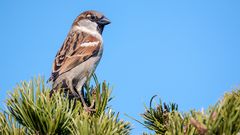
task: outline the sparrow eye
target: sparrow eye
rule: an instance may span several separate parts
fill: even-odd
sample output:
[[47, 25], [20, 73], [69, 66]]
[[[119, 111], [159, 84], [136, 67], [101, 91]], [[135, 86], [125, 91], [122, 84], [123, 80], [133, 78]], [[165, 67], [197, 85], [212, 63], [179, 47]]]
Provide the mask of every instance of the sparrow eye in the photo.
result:
[[86, 16], [89, 20], [94, 21], [96, 21], [97, 17], [97, 16], [89, 14]]
[[93, 21], [96, 20], [97, 17], [95, 15], [91, 15], [90, 19]]

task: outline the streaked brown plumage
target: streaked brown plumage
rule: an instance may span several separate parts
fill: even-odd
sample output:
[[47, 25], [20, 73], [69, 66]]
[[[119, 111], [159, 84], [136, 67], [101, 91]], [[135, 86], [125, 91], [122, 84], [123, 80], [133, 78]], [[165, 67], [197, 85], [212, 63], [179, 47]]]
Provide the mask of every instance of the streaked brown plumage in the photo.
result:
[[70, 96], [77, 97], [75, 98], [80, 98], [83, 103], [84, 107], [87, 108], [82, 95], [80, 91], [87, 80], [93, 73], [101, 58], [103, 49], [103, 41], [101, 36], [104, 26], [110, 23], [110, 22], [105, 16], [100, 13], [96, 11], [86, 11], [79, 15], [74, 21], [70, 31], [61, 48], [58, 52], [53, 63], [52, 74], [49, 81], [52, 82], [53, 88], [52, 93], [60, 87], [70, 91]]

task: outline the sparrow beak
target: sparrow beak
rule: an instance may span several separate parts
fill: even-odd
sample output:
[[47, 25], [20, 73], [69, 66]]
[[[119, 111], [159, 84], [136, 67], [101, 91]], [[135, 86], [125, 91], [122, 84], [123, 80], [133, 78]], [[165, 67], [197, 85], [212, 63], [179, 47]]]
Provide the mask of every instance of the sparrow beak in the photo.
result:
[[107, 25], [111, 23], [109, 19], [103, 16], [100, 20], [99, 19], [97, 23], [101, 25]]

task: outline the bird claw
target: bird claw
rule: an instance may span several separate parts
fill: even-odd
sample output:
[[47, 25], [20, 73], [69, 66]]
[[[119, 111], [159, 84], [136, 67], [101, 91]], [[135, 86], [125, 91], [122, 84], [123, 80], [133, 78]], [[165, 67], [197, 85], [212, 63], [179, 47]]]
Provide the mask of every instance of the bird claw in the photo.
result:
[[96, 109], [93, 109], [89, 107], [84, 107], [84, 109], [87, 113], [96, 112]]
[[83, 98], [81, 94], [80, 97], [77, 98], [77, 100], [80, 100], [82, 104], [85, 111], [89, 113], [92, 112], [96, 112], [96, 109], [94, 108], [95, 100], [92, 101], [90, 106], [87, 105], [84, 98]]
[[92, 112], [96, 112], [96, 108], [95, 110], [94, 105], [95, 102], [94, 99], [89, 107], [85, 104], [83, 104], [84, 108], [85, 111], [89, 113]]

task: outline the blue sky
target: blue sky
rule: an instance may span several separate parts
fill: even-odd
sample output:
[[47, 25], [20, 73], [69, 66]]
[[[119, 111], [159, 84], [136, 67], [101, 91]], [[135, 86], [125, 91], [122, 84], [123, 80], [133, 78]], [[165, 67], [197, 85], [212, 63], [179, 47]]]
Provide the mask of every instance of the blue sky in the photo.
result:
[[93, 9], [103, 12], [113, 23], [106, 27], [103, 34], [105, 46], [103, 57], [97, 69], [96, 73], [101, 81], [106, 80], [114, 87], [112, 95], [114, 99], [110, 104], [114, 110], [120, 112], [122, 119], [129, 121], [133, 124], [133, 129], [132, 134], [139, 134], [147, 130], [137, 123], [122, 114], [125, 113], [140, 120], [139, 114], [144, 112], [144, 103], [148, 104], [151, 97], [156, 94], [167, 102], [177, 102], [181, 111], [187, 111], [193, 108], [197, 109], [206, 108], [210, 105], [214, 104], [226, 91], [239, 87], [240, 81], [240, 7], [240, 2], [236, 0], [210, 0], [192, 1], [184, 0], [180, 1], [174, 0], [156, 0], [148, 1], [144, 0], [132, 1], [128, 0], [114, 1], [101, 1], [97, 0], [87, 1], [73, 0], [69, 1], [59, 0], [45, 0], [37, 1], [23, 0], [19, 1], [7, 0], [0, 1], [0, 15], [1, 19], [0, 24], [0, 38], [1, 42], [0, 49], [0, 60], [1, 64], [0, 69], [0, 100], [2, 105], [7, 94], [7, 90], [12, 90], [20, 80], [30, 80], [33, 76], [42, 75], [47, 79], [50, 75], [52, 63], [55, 55], [65, 38], [75, 17], [85, 10]]

